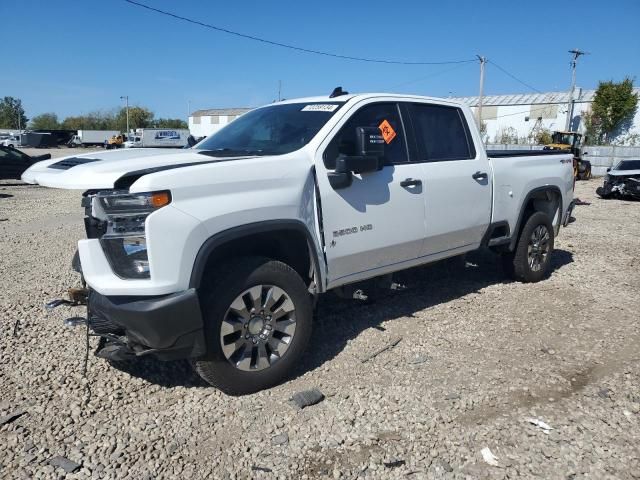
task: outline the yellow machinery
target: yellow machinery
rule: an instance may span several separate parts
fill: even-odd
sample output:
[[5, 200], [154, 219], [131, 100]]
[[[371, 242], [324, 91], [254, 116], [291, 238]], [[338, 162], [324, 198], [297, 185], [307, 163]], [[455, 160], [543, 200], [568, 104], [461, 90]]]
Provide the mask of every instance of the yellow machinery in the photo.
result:
[[105, 148], [110, 149], [114, 149], [121, 148], [126, 140], [126, 138], [124, 135], [120, 134], [121, 135], [114, 135], [108, 140]]
[[587, 153], [583, 151], [582, 144], [583, 135], [577, 132], [555, 131], [552, 135], [552, 143], [544, 146], [544, 150], [556, 150], [570, 152], [574, 155], [574, 174], [576, 179], [583, 180], [587, 180], [591, 178], [591, 163], [583, 158]]

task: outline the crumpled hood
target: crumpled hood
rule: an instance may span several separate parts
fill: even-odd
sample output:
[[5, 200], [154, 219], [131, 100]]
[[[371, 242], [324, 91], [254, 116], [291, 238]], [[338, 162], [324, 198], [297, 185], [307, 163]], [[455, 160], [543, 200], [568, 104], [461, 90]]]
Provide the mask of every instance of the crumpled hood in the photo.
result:
[[42, 186], [65, 189], [77, 189], [86, 190], [93, 189], [114, 188], [114, 183], [121, 177], [128, 173], [172, 165], [187, 164], [211, 161], [211, 156], [199, 154], [197, 150], [187, 149], [176, 150], [170, 149], [131, 149], [90, 153], [43, 161], [35, 164], [23, 173], [22, 179], [28, 183], [36, 183]]

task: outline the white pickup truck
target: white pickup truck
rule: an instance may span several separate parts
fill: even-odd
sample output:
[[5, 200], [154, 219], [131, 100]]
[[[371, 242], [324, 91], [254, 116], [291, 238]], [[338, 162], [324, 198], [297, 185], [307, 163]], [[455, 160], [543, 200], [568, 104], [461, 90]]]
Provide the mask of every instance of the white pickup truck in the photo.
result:
[[194, 147], [170, 154], [118, 160], [119, 152], [90, 153], [49, 164], [30, 178], [43, 186], [82, 189], [87, 239], [78, 241], [79, 261], [73, 262], [87, 284], [88, 326], [103, 338], [95, 354], [112, 360], [153, 354], [162, 359], [189, 358], [205, 381], [231, 394], [241, 394], [266, 388], [283, 380], [300, 360], [310, 338], [315, 297], [332, 289], [347, 295], [368, 279], [486, 247], [498, 251], [511, 274], [522, 282], [540, 281], [548, 272], [555, 236], [568, 221], [573, 205], [572, 155], [548, 151], [486, 153], [468, 107], [442, 99], [390, 94], [347, 94], [336, 88], [333, 95], [284, 101], [252, 110]]

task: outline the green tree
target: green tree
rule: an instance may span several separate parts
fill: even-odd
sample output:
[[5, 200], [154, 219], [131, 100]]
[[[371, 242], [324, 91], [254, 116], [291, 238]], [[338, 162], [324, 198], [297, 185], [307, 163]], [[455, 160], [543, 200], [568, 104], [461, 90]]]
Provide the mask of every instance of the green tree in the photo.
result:
[[533, 135], [533, 140], [535, 144], [540, 145], [546, 145], [552, 143], [552, 136], [551, 131], [545, 128], [542, 128]]
[[59, 129], [60, 125], [56, 113], [44, 113], [36, 116], [31, 120], [30, 124], [30, 128], [34, 130], [38, 130], [42, 129], [47, 130]]
[[22, 106], [21, 100], [10, 96], [5, 96], [0, 102], [0, 128], [19, 129], [26, 127], [28, 119], [25, 115], [25, 112]]
[[633, 79], [625, 78], [622, 82], [616, 83], [612, 81], [599, 82], [594, 98], [591, 115], [586, 127], [591, 130], [588, 134], [595, 135], [599, 143], [603, 141], [608, 143], [616, 136], [629, 130], [637, 108], [638, 96], [633, 90]]
[[113, 113], [111, 112], [94, 111], [84, 115], [68, 117], [61, 124], [62, 128], [74, 130], [119, 130], [118, 123]]
[[160, 118], [153, 121], [152, 126], [156, 128], [164, 128], [183, 129], [187, 129], [188, 125], [186, 121], [179, 119], [164, 118]]
[[[131, 106], [129, 108], [129, 129], [144, 128], [152, 127], [154, 117], [154, 113], [145, 107]], [[126, 108], [121, 108], [115, 116], [115, 122], [116, 128], [126, 132], [127, 118]]]

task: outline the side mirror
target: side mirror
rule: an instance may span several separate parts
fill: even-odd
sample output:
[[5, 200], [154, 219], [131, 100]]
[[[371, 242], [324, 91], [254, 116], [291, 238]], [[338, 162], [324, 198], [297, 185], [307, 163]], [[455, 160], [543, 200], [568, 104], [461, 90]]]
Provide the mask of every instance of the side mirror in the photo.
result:
[[40, 155], [32, 158], [35, 159], [33, 160], [39, 161], [51, 159], [51, 154], [47, 153], [47, 154]]
[[606, 170], [606, 172], [610, 172], [611, 171], [611, 167], [608, 167]]
[[357, 148], [356, 155], [339, 155], [336, 161], [335, 171], [328, 174], [329, 182], [334, 189], [346, 188], [352, 184], [353, 177], [353, 173], [360, 174], [373, 172], [381, 170], [384, 165], [384, 140], [378, 128], [374, 127], [356, 127]]

